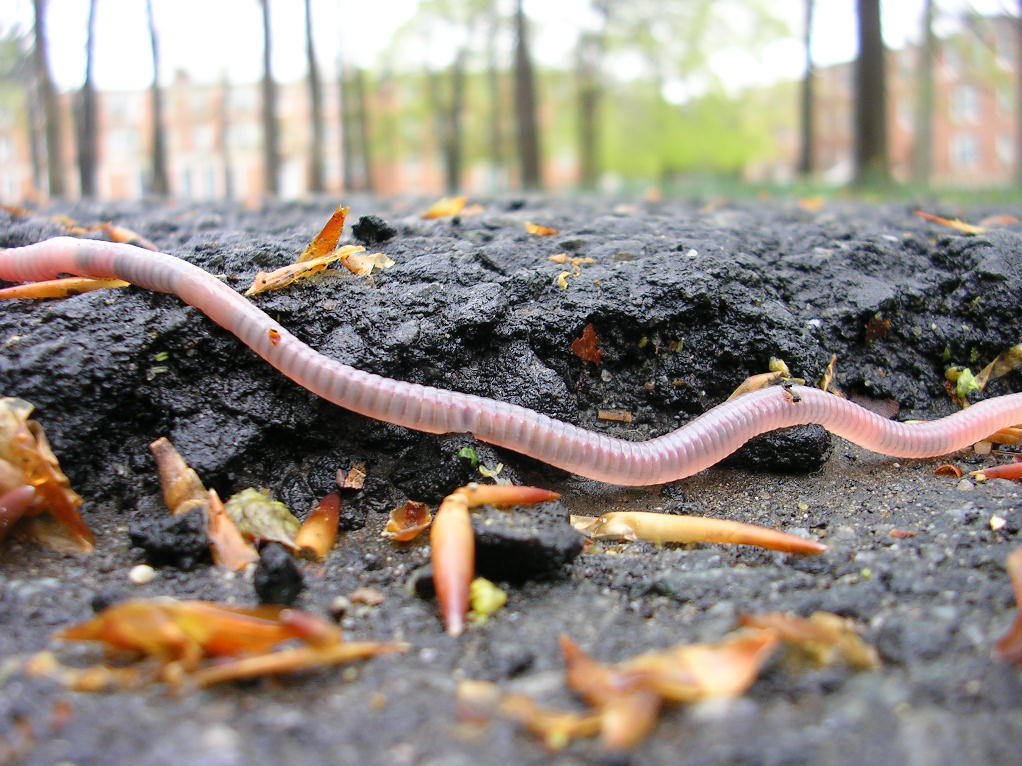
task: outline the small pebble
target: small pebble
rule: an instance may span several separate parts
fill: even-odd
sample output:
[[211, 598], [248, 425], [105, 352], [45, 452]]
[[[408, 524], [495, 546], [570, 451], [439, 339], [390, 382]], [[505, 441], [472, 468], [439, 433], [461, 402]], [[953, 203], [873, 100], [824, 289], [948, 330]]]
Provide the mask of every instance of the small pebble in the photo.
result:
[[128, 576], [130, 581], [136, 585], [142, 585], [152, 582], [156, 576], [156, 572], [154, 568], [146, 564], [140, 564], [133, 567], [130, 571]]
[[967, 479], [963, 479], [958, 482], [955, 489], [962, 491], [968, 491], [973, 489], [974, 485]]
[[351, 609], [352, 603], [348, 598], [342, 595], [334, 597], [330, 605], [330, 612], [334, 619], [338, 620], [346, 614]]
[[360, 587], [351, 593], [350, 597], [350, 602], [364, 604], [370, 606], [376, 606], [380, 604], [384, 601], [384, 594], [379, 590], [369, 587]]
[[989, 521], [989, 525], [992, 531], [998, 531], [1004, 528], [1007, 524], [1006, 519], [997, 515], [992, 515]]

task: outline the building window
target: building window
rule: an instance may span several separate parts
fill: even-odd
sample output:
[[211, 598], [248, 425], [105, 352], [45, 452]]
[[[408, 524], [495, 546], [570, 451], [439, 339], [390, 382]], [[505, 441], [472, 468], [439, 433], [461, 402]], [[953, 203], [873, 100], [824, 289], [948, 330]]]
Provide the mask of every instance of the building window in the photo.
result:
[[979, 121], [979, 94], [976, 88], [970, 85], [958, 85], [951, 93], [951, 117], [954, 122], [961, 124], [973, 124]]
[[979, 164], [979, 143], [974, 135], [967, 134], [959, 134], [953, 137], [951, 145], [951, 161], [954, 168], [961, 170], [975, 169]]

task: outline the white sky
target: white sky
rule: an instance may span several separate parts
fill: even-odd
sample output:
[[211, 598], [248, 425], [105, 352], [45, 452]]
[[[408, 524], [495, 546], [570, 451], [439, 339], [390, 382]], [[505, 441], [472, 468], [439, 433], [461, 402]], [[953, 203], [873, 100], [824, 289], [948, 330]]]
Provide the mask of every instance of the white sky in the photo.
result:
[[[160, 37], [162, 78], [169, 82], [176, 70], [184, 70], [194, 79], [211, 83], [226, 74], [235, 83], [256, 81], [262, 74], [262, 20], [259, 0], [152, 0]], [[392, 36], [414, 16], [417, 0], [312, 0], [316, 51], [324, 76], [333, 73], [341, 49], [347, 59], [376, 66], [386, 57], [407, 56], [410, 42], [394, 47]], [[98, 0], [95, 81], [99, 89], [141, 89], [149, 85], [151, 70], [144, 0]], [[754, 61], [740, 51], [722, 51], [711, 63], [719, 74], [737, 86], [798, 77], [804, 62], [800, 42], [804, 0], [768, 0], [789, 22], [794, 36], [772, 46], [765, 60]], [[579, 20], [587, 17], [588, 0], [526, 0], [526, 11], [532, 21], [532, 52], [542, 64], [569, 65]], [[59, 88], [78, 88], [83, 78], [87, 0], [49, 0], [50, 65]], [[814, 58], [822, 65], [851, 60], [856, 52], [854, 0], [817, 0], [814, 27]], [[303, 0], [271, 0], [274, 50], [273, 71], [279, 81], [299, 80], [305, 73]], [[899, 47], [917, 38], [923, 0], [886, 0], [882, 3], [885, 38], [888, 46]], [[983, 13], [1015, 12], [1016, 0], [935, 0], [944, 18], [937, 32], [948, 29], [967, 9]], [[32, 24], [32, 0], [0, 0], [0, 31], [16, 26], [28, 31]], [[445, 57], [453, 46], [440, 43], [436, 57]]]

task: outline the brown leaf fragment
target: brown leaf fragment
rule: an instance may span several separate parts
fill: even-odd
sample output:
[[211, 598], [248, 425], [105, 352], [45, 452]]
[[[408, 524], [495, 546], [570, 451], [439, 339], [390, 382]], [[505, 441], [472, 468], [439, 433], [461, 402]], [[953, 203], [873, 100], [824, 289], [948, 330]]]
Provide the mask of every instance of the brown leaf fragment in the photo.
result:
[[363, 488], [367, 476], [366, 467], [364, 462], [357, 462], [350, 470], [346, 472], [342, 469], [337, 469], [336, 482], [340, 489], [359, 490]]
[[156, 462], [166, 506], [173, 515], [181, 515], [199, 507], [204, 507], [208, 501], [208, 493], [195, 471], [189, 467], [170, 441], [165, 437], [160, 437], [148, 446]]
[[359, 587], [349, 595], [349, 600], [353, 603], [357, 603], [369, 606], [377, 606], [383, 603], [385, 597], [383, 593], [377, 589], [370, 587]]
[[986, 232], [986, 228], [969, 224], [957, 219], [947, 219], [917, 210], [913, 213], [918, 217], [931, 222], [950, 228], [954, 229], [966, 235], [978, 235]]
[[[6, 516], [11, 525], [21, 516], [35, 516], [47, 511], [65, 529], [70, 542], [77, 553], [88, 553], [93, 550], [94, 537], [78, 511], [84, 500], [73, 490], [49, 444], [42, 426], [29, 418], [34, 408], [29, 402], [11, 397], [2, 397], [0, 401], [0, 495], [7, 499]], [[20, 490], [22, 486], [31, 487], [33, 491], [31, 501], [27, 496], [27, 490]], [[0, 527], [0, 540], [4, 537], [8, 527]]]
[[258, 272], [252, 284], [245, 294], [249, 296], [272, 290], [280, 289], [287, 286], [300, 279], [307, 277], [324, 270], [329, 264], [351, 254], [364, 251], [365, 247], [348, 245], [340, 248], [328, 254], [309, 260], [298, 263], [293, 263], [271, 272]]
[[540, 706], [531, 699], [523, 695], [506, 695], [500, 703], [499, 710], [503, 715], [513, 720], [539, 739], [549, 751], [558, 752], [571, 743], [574, 739], [594, 736], [600, 732], [602, 715], [598, 713], [582, 713], [556, 710]]
[[70, 217], [63, 215], [57, 215], [50, 218], [52, 222], [64, 228], [66, 233], [75, 236], [81, 236], [89, 233], [89, 230]]
[[458, 197], [448, 197], [442, 198], [431, 205], [421, 216], [422, 219], [436, 219], [456, 216], [462, 211], [465, 206], [467, 201], [467, 197], [462, 196]]
[[950, 464], [943, 464], [934, 469], [933, 474], [937, 476], [959, 478], [963, 477], [963, 472], [957, 466]]
[[629, 423], [633, 422], [633, 416], [631, 412], [624, 410], [597, 410], [597, 418], [601, 420], [619, 422]]
[[797, 200], [798, 207], [804, 211], [813, 213], [818, 212], [825, 206], [826, 202], [824, 198], [816, 196], [817, 197], [808, 197]]
[[1014, 623], [1009, 629], [1008, 633], [997, 642], [994, 649], [995, 654], [1001, 659], [1012, 664], [1022, 664], [1022, 547], [1018, 547], [1006, 558], [1006, 568], [1011, 581], [1018, 610]]
[[283, 503], [271, 499], [268, 492], [247, 488], [231, 496], [225, 504], [226, 512], [244, 535], [258, 543], [277, 542], [294, 551], [298, 551], [295, 538], [302, 524]]
[[979, 221], [979, 226], [984, 227], [1001, 227], [1015, 225], [1021, 222], [1019, 218], [1013, 215], [1007, 214], [1001, 215], [991, 215]]
[[985, 441], [1003, 445], [1016, 445], [1022, 442], [1022, 427], [1015, 426], [1002, 429], [987, 437]]
[[158, 252], [159, 248], [154, 244], [132, 230], [124, 227], [114, 225], [111, 223], [107, 222], [99, 225], [97, 229], [102, 231], [109, 237], [110, 241], [118, 243], [129, 244], [149, 250], [154, 252]]
[[769, 372], [750, 376], [745, 379], [725, 401], [729, 401], [746, 393], [762, 389], [782, 382], [784, 376], [779, 372]]
[[322, 229], [309, 244], [297, 259], [296, 263], [305, 262], [331, 254], [337, 247], [349, 209], [343, 205], [339, 205]]
[[762, 615], [741, 615], [739, 619], [743, 626], [774, 632], [784, 642], [798, 649], [815, 664], [821, 667], [830, 666], [840, 659], [857, 669], [872, 670], [879, 668], [881, 664], [877, 651], [859, 637], [856, 631], [856, 625], [853, 621], [828, 612], [815, 612], [807, 619], [788, 613], [773, 613]]
[[1003, 376], [1022, 365], [1022, 344], [1017, 344], [999, 355], [974, 377], [975, 383], [979, 386], [980, 390], [984, 389], [988, 382]]
[[409, 500], [402, 506], [395, 508], [391, 511], [387, 524], [381, 535], [395, 542], [407, 542], [416, 538], [419, 534], [430, 526], [432, 518], [429, 506], [425, 504]]
[[17, 206], [5, 204], [0, 204], [0, 210], [2, 210], [8, 214], [13, 218], [17, 219], [29, 217], [30, 211], [25, 208]]
[[130, 283], [116, 279], [98, 279], [79, 277], [71, 277], [30, 283], [0, 289], [0, 300], [9, 299], [61, 299], [91, 291], [100, 289], [128, 287]]
[[230, 517], [215, 490], [209, 490], [207, 509], [207, 531], [210, 541], [210, 550], [215, 564], [220, 567], [229, 571], [237, 571], [257, 562], [259, 557], [255, 548], [245, 540], [240, 530]]
[[367, 255], [361, 254], [361, 249], [353, 249], [340, 257], [340, 263], [351, 272], [360, 276], [367, 276], [375, 270], [383, 270], [394, 266], [395, 262], [383, 253], [379, 252]]
[[335, 542], [338, 530], [341, 500], [339, 494], [335, 492], [327, 495], [322, 499], [315, 510], [306, 518], [295, 536], [295, 544], [303, 556], [309, 557], [321, 561], [325, 559]]
[[572, 353], [581, 359], [597, 365], [601, 363], [602, 355], [597, 346], [598, 339], [592, 323], [588, 323], [583, 330], [582, 336], [572, 341], [570, 348]]
[[908, 530], [892, 529], [888, 534], [888, 536], [894, 539], [907, 539], [916, 537], [918, 533], [914, 531]]
[[527, 233], [531, 235], [542, 236], [549, 236], [558, 234], [559, 230], [529, 222], [525, 222], [524, 226]]
[[773, 550], [814, 556], [827, 550], [827, 546], [817, 542], [755, 525], [721, 519], [640, 511], [609, 512], [597, 518], [572, 516], [571, 523], [574, 528], [592, 539], [627, 540], [631, 541], [640, 540], [657, 543], [714, 543], [751, 545]]

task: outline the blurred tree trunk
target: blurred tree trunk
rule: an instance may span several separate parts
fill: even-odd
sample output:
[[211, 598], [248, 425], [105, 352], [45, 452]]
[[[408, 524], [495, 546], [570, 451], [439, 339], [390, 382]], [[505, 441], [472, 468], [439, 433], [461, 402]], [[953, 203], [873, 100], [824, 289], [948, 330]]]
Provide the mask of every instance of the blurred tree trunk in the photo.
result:
[[38, 86], [34, 75], [30, 75], [28, 80], [30, 84], [26, 98], [28, 113], [28, 141], [30, 149], [30, 158], [32, 170], [32, 180], [34, 189], [41, 189], [44, 182], [45, 170], [43, 166], [44, 162], [44, 153], [40, 143], [41, 138], [45, 131], [44, 117], [39, 113], [38, 98]]
[[1022, 188], [1022, 0], [1018, 2], [1018, 15], [1015, 22], [1017, 39], [1016, 66], [1015, 131], [1016, 131], [1015, 142], [1014, 174], [1016, 185]]
[[915, 182], [924, 185], [929, 183], [932, 170], [932, 147], [934, 100], [934, 79], [935, 39], [932, 27], [933, 17], [933, 0], [924, 0], [922, 20], [922, 45], [920, 46], [916, 77], [917, 88], [915, 110], [915, 141], [913, 145], [912, 166], [912, 177]]
[[599, 106], [602, 95], [600, 80], [600, 70], [603, 42], [601, 36], [592, 32], [583, 32], [579, 38], [576, 53], [576, 85], [578, 101], [578, 136], [579, 186], [587, 191], [595, 189], [600, 175]]
[[76, 114], [76, 138], [81, 197], [96, 197], [97, 132], [96, 117], [96, 95], [93, 80], [93, 70], [95, 39], [95, 20], [97, 0], [89, 0], [89, 6], [86, 49], [85, 74], [83, 85], [78, 95]]
[[859, 186], [866, 185], [882, 185], [891, 183], [887, 147], [887, 121], [884, 47], [882, 33], [879, 0], [857, 0], [859, 50], [855, 63], [854, 106], [854, 184]]
[[54, 197], [63, 197], [65, 193], [62, 130], [60, 111], [55, 87], [50, 73], [48, 61], [48, 44], [46, 26], [46, 0], [34, 0], [34, 50], [38, 95], [44, 111], [46, 147], [48, 194]]
[[229, 200], [235, 197], [233, 160], [230, 148], [230, 100], [231, 90], [229, 80], [225, 70], [221, 82], [221, 96], [218, 120], [219, 143], [222, 162], [224, 197]]
[[523, 9], [523, 0], [516, 0], [514, 20], [515, 34], [514, 82], [515, 110], [518, 129], [518, 142], [521, 184], [527, 190], [541, 187], [540, 151], [533, 66], [528, 46], [528, 38], [526, 21]]
[[448, 106], [448, 121], [446, 156], [446, 186], [449, 193], [455, 193], [461, 188], [461, 180], [463, 149], [463, 116], [465, 97], [465, 71], [467, 56], [466, 48], [461, 48], [450, 66], [450, 98]]
[[318, 194], [324, 190], [323, 169], [323, 120], [319, 70], [316, 62], [314, 45], [312, 33], [311, 6], [310, 0], [305, 0], [305, 29], [311, 121], [311, 139], [308, 178], [308, 191]]
[[163, 106], [162, 95], [159, 83], [159, 54], [158, 41], [152, 4], [152, 0], [146, 0], [146, 9], [153, 68], [153, 76], [150, 90], [151, 94], [152, 129], [150, 193], [165, 197], [169, 192], [169, 183], [166, 162], [166, 151], [163, 118]]
[[813, 117], [814, 97], [813, 91], [814, 81], [813, 59], [811, 50], [814, 7], [814, 0], [804, 0], [805, 6], [805, 23], [804, 34], [805, 66], [800, 93], [800, 154], [797, 171], [800, 177], [807, 178], [814, 173], [814, 121]]
[[276, 101], [276, 84], [273, 78], [271, 57], [272, 47], [269, 0], [260, 0], [262, 8], [264, 40], [262, 90], [263, 101], [262, 106], [264, 173], [264, 192], [271, 197], [279, 194], [279, 140]]
[[489, 24], [487, 28], [486, 55], [486, 81], [488, 93], [488, 130], [490, 159], [493, 167], [494, 185], [498, 174], [502, 175], [507, 163], [505, 143], [504, 120], [504, 101], [502, 96], [501, 77], [497, 54], [497, 39], [500, 27], [500, 17], [495, 0], [489, 7]]
[[369, 130], [369, 113], [368, 96], [364, 70], [360, 67], [356, 67], [353, 74], [354, 84], [354, 95], [357, 105], [357, 118], [359, 150], [361, 155], [363, 188], [371, 193], [375, 193], [375, 187], [372, 166], [371, 138]]
[[342, 182], [344, 191], [350, 191], [356, 188], [354, 157], [354, 141], [355, 127], [350, 68], [347, 64], [339, 61], [338, 84], [339, 114], [342, 164]]

